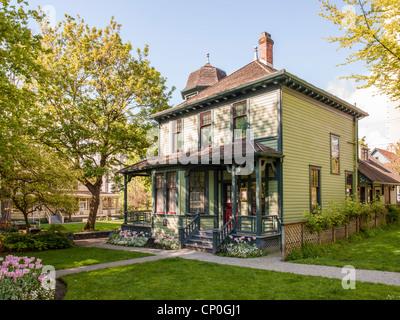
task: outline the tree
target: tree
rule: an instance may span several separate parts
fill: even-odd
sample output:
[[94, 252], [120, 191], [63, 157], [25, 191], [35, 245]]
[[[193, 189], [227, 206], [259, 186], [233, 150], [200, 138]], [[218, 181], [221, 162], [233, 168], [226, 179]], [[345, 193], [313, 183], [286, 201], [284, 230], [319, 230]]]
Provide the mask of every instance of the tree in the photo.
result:
[[14, 150], [9, 159], [13, 159], [12, 166], [1, 168], [0, 173], [3, 190], [10, 192], [10, 196], [14, 205], [24, 216], [27, 233], [30, 229], [29, 214], [37, 210], [38, 205], [45, 207], [54, 214], [57, 211], [64, 211], [77, 210], [77, 200], [74, 191], [77, 187], [77, 179], [73, 176], [73, 172], [68, 168], [68, 164], [62, 162], [49, 150], [45, 150], [41, 147], [37, 146], [34, 141], [27, 141], [24, 148], [18, 150]]
[[322, 9], [321, 16], [337, 25], [342, 32], [340, 36], [327, 38], [331, 43], [338, 43], [340, 48], [348, 48], [355, 51], [348, 56], [344, 65], [358, 61], [364, 61], [369, 74], [352, 74], [343, 78], [352, 79], [361, 84], [358, 88], [376, 87], [379, 93], [389, 96], [394, 101], [400, 100], [400, 80], [399, 76], [400, 68], [400, 0], [341, 0], [340, 2], [346, 5], [343, 10], [339, 10], [337, 5], [333, 4], [328, 0], [320, 0], [322, 3]]
[[[11, 157], [15, 151], [23, 147], [24, 139], [36, 100], [34, 91], [30, 90], [27, 86], [32, 80], [39, 81], [43, 74], [42, 70], [36, 60], [38, 55], [42, 49], [39, 35], [33, 35], [28, 27], [28, 22], [30, 19], [40, 22], [42, 18], [35, 10], [26, 10], [27, 2], [19, 0], [14, 1], [15, 5], [11, 5], [9, 0], [0, 0], [0, 93], [0, 170], [12, 172], [13, 160]], [[0, 180], [2, 194], [5, 196], [1, 198], [2, 219], [9, 220], [11, 211], [11, 194], [10, 190], [6, 190], [3, 181]]]
[[51, 51], [40, 57], [39, 61], [43, 68], [51, 74], [51, 79], [44, 85], [38, 83], [38, 91], [41, 98], [42, 112], [38, 119], [38, 135], [41, 141], [70, 163], [78, 175], [79, 181], [88, 188], [92, 195], [89, 217], [84, 229], [94, 229], [100, 198], [103, 176], [117, 165], [121, 164], [120, 156], [131, 151], [142, 152], [149, 144], [145, 138], [147, 130], [155, 124], [148, 121], [149, 114], [168, 108], [171, 92], [166, 92], [165, 79], [149, 64], [147, 45], [143, 50], [137, 49], [137, 59], [132, 54], [132, 44], [123, 42], [120, 36], [120, 26], [112, 19], [107, 27], [103, 30], [89, 27], [80, 17], [76, 18], [66, 15], [66, 19], [53, 29], [46, 24], [43, 29], [43, 46]]

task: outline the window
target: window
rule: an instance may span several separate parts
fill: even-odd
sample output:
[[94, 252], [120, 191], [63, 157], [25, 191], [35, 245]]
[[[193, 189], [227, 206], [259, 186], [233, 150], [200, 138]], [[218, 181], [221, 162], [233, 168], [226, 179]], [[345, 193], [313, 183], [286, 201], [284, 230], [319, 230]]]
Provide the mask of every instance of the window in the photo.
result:
[[331, 173], [335, 174], [339, 174], [340, 172], [340, 158], [339, 141], [339, 137], [334, 135], [331, 135]]
[[233, 121], [234, 137], [234, 141], [246, 139], [246, 131], [248, 127], [247, 116], [247, 105], [246, 101], [238, 103], [237, 103], [233, 105]]
[[175, 120], [177, 121], [173, 121], [173, 126], [172, 130], [173, 134], [173, 153], [181, 152], [182, 150], [183, 145], [182, 126], [182, 120]]
[[208, 147], [210, 147], [212, 143], [211, 124], [211, 111], [209, 111], [204, 113], [200, 114], [200, 144], [201, 148]]
[[318, 206], [320, 206], [321, 202], [320, 191], [320, 168], [314, 167], [310, 167], [310, 208], [311, 212], [315, 212]]
[[361, 152], [361, 159], [364, 160], [368, 160], [368, 151], [369, 149], [362, 147]]
[[346, 198], [352, 197], [353, 195], [353, 173], [351, 172], [346, 172]]
[[176, 203], [177, 199], [176, 178], [176, 172], [168, 172], [167, 175], [167, 184], [166, 182], [167, 188], [167, 210], [168, 214], [176, 214]]
[[156, 200], [156, 213], [164, 213], [164, 174], [162, 173], [157, 173], [155, 178]]
[[88, 209], [87, 206], [87, 201], [85, 198], [84, 200], [80, 200], [79, 204], [80, 208], [80, 211], [83, 211]]
[[205, 172], [199, 172], [191, 171], [189, 178], [189, 213], [196, 213], [205, 214]]

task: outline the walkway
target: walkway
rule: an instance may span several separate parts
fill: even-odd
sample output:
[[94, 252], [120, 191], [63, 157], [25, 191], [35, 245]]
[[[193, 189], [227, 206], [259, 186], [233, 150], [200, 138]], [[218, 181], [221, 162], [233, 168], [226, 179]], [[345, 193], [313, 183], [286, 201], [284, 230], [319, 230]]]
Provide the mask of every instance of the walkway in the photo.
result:
[[[153, 256], [100, 264], [61, 270], [56, 270], [56, 276], [60, 277], [66, 274], [75, 273], [85, 271], [90, 271], [98, 269], [144, 262], [174, 257], [178, 257], [182, 258], [222, 264], [260, 269], [265, 270], [291, 273], [305, 275], [318, 276], [330, 278], [343, 279], [345, 275], [342, 271], [342, 268], [336, 267], [291, 263], [282, 261], [280, 254], [270, 255], [257, 258], [245, 259], [225, 257], [220, 257], [210, 253], [186, 249], [167, 251], [145, 248], [135, 248], [112, 245], [104, 243], [106, 239], [89, 239], [74, 241], [79, 245], [119, 250], [136, 251], [154, 254]], [[386, 284], [391, 285], [400, 286], [400, 273], [368, 270], [356, 269], [356, 281]]]

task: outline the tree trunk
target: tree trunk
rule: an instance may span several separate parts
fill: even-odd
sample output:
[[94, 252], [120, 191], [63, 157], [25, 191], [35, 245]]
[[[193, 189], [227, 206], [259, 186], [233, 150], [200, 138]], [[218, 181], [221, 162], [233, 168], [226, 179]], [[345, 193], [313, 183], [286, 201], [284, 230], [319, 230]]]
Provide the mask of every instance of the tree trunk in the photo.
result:
[[89, 231], [93, 231], [95, 228], [95, 224], [99, 207], [100, 203], [100, 195], [102, 184], [102, 177], [98, 177], [96, 183], [94, 184], [88, 183], [85, 185], [88, 189], [91, 192], [92, 196], [90, 203], [90, 207], [89, 216], [88, 220], [84, 228], [84, 230]]
[[24, 212], [23, 212], [26, 228], [26, 232], [27, 234], [30, 233], [30, 226], [28, 217], [29, 213], [27, 213], [26, 211]]
[[1, 220], [5, 221], [9, 221], [11, 219], [11, 215], [12, 201], [10, 200], [5, 200], [1, 202]]

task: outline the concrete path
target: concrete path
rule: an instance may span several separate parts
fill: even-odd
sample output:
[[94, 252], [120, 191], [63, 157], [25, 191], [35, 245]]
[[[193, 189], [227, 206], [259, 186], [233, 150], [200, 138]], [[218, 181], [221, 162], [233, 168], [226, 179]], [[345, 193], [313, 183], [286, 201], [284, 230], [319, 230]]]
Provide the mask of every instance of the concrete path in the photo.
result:
[[[338, 279], [342, 280], [348, 272], [342, 273], [342, 268], [336, 267], [301, 264], [293, 263], [282, 261], [280, 253], [257, 258], [245, 259], [225, 257], [220, 257], [210, 253], [186, 249], [169, 251], [145, 248], [135, 248], [105, 244], [106, 239], [89, 239], [74, 241], [79, 245], [96, 247], [110, 249], [143, 252], [154, 254], [153, 256], [100, 264], [61, 270], [56, 270], [56, 276], [60, 277], [66, 274], [88, 271], [122, 265], [126, 265], [174, 257], [222, 264], [236, 266], [246, 267], [265, 270], [283, 272], [305, 275], [318, 276]], [[396, 272], [389, 272], [355, 269], [356, 281], [386, 284], [391, 285], [400, 286], [400, 273]]]

